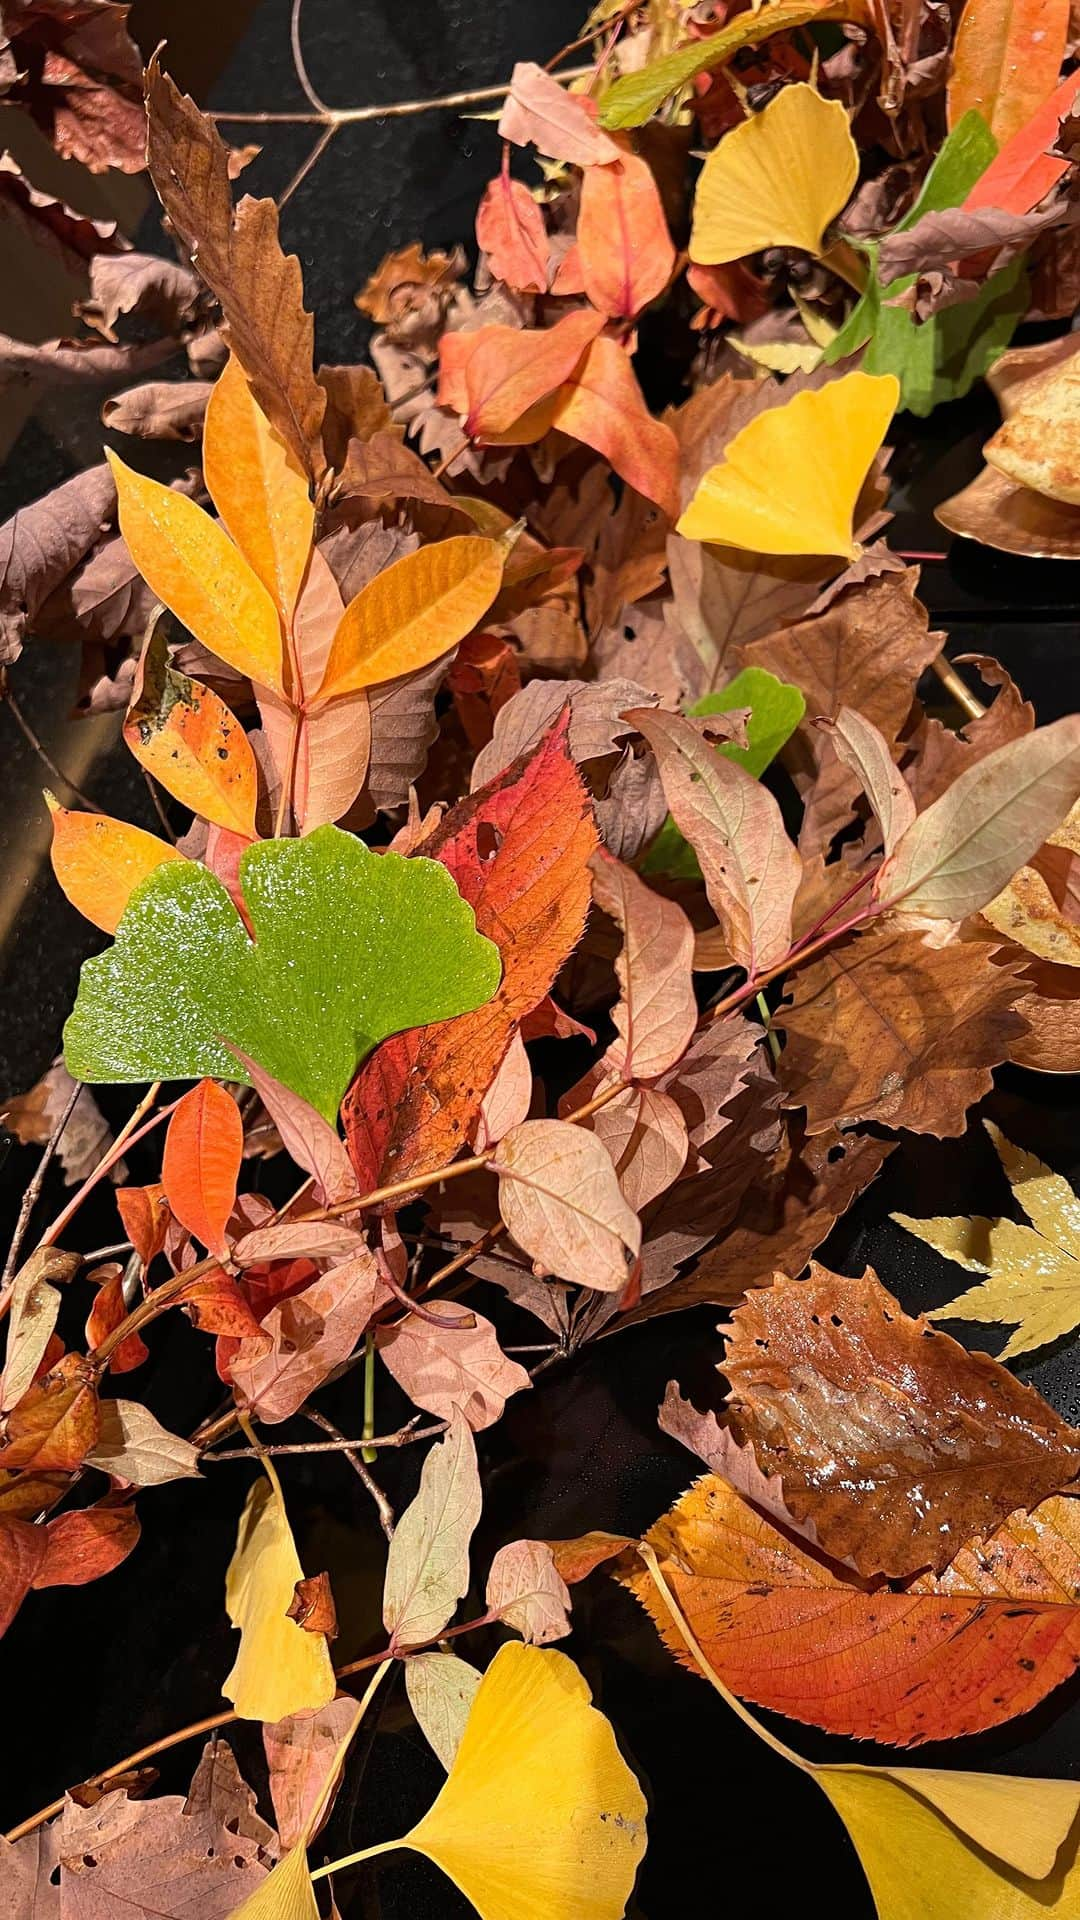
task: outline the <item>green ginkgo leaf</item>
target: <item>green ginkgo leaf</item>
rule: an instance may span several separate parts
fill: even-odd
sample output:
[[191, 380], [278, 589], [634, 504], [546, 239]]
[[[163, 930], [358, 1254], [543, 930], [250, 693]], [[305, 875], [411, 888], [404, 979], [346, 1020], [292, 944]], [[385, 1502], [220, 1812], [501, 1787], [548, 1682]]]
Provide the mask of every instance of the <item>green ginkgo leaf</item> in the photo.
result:
[[230, 1042], [332, 1121], [356, 1067], [379, 1042], [394, 1033], [473, 1010], [491, 998], [501, 976], [498, 949], [476, 931], [474, 917], [446, 868], [432, 860], [371, 852], [359, 839], [328, 825], [301, 839], [256, 842], [240, 859], [240, 881], [254, 937], [250, 937], [224, 886], [195, 862], [166, 863], [135, 890], [120, 922], [114, 946], [84, 964], [78, 995], [64, 1034], [65, 1059], [72, 1075], [89, 1083], [245, 1076]]

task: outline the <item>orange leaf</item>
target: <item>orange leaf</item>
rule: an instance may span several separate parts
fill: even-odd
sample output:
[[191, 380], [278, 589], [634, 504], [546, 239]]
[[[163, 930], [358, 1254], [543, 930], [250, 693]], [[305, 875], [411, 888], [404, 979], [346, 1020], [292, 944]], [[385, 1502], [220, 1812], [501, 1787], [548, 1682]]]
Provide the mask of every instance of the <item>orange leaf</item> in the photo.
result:
[[243, 1152], [243, 1126], [235, 1100], [216, 1082], [205, 1078], [181, 1098], [169, 1122], [163, 1155], [162, 1180], [172, 1213], [211, 1252], [220, 1257], [227, 1251], [225, 1228], [234, 1205]]
[[[968, 1542], [943, 1576], [924, 1575], [903, 1591], [868, 1587], [782, 1533], [720, 1478], [707, 1475], [647, 1535], [674, 1593], [715, 1670], [734, 1692], [760, 1705], [833, 1732], [904, 1746], [977, 1732], [1026, 1712], [1075, 1671], [1080, 1653], [1080, 1505], [1066, 1498], [1052, 1497], [1030, 1514], [1016, 1513], [988, 1539]], [[663, 1602], [644, 1569], [623, 1576], [680, 1660], [694, 1666]]]
[[[203, 443], [203, 473], [218, 515], [242, 554], [269, 593], [284, 623], [291, 621], [313, 541], [314, 513], [306, 479], [295, 459], [257, 405], [240, 362], [232, 354], [213, 389], [206, 413]], [[252, 678], [272, 687], [278, 683], [252, 671]]]
[[253, 839], [259, 779], [254, 754], [243, 728], [223, 701], [211, 689], [168, 665], [166, 645], [159, 625], [148, 642], [141, 661], [123, 731], [128, 746], [136, 758], [172, 796], [211, 823]]
[[366, 585], [347, 606], [335, 633], [318, 698], [322, 701], [395, 679], [424, 667], [454, 647], [472, 629], [494, 601], [503, 576], [504, 549], [499, 542], [467, 534], [426, 545], [394, 562]]
[[[123, 1271], [118, 1265], [99, 1286], [85, 1328], [88, 1349], [94, 1350], [121, 1324], [127, 1313], [123, 1287]], [[142, 1364], [148, 1358], [148, 1348], [136, 1332], [128, 1336], [113, 1350], [108, 1365], [115, 1374], [125, 1373]]]
[[584, 173], [577, 233], [585, 292], [593, 306], [614, 319], [630, 319], [661, 294], [675, 271], [676, 255], [657, 185], [649, 165], [627, 147], [621, 159], [612, 165], [588, 167]]
[[75, 1586], [86, 1584], [110, 1572], [126, 1558], [140, 1538], [140, 1524], [133, 1505], [100, 1506], [58, 1516], [45, 1526], [45, 1550], [43, 1560], [31, 1584], [37, 1590], [58, 1585]]
[[8, 1416], [4, 1441], [0, 1451], [0, 1469], [34, 1467], [37, 1472], [71, 1470], [78, 1466], [97, 1441], [99, 1416], [95, 1374], [81, 1355], [67, 1354], [35, 1384]]
[[548, 241], [541, 210], [523, 183], [514, 179], [505, 168], [489, 183], [480, 202], [476, 218], [477, 245], [486, 253], [493, 275], [517, 291], [543, 293], [547, 288]]
[[[487, 440], [514, 428], [530, 410], [552, 395], [572, 374], [583, 354], [603, 328], [606, 316], [591, 309], [569, 313], [548, 330], [531, 330], [495, 325], [469, 332], [446, 332], [440, 342], [440, 372], [438, 399], [462, 415], [467, 433], [474, 439]], [[541, 425], [534, 437], [539, 438], [547, 427]]]
[[125, 1232], [137, 1253], [144, 1270], [164, 1248], [171, 1216], [164, 1188], [158, 1183], [139, 1188], [118, 1187], [115, 1196]]
[[1010, 140], [1027, 122], [1057, 84], [1069, 31], [1070, 0], [966, 0], [957, 30], [947, 99], [948, 123], [951, 130], [971, 108], [980, 112], [1001, 145]]
[[1069, 160], [1050, 151], [1057, 138], [1059, 124], [1073, 109], [1080, 90], [1080, 72], [1073, 72], [1060, 84], [1003, 146], [971, 190], [963, 204], [963, 211], [976, 211], [990, 206], [1016, 213], [1028, 212], [1046, 196], [1068, 170]]
[[571, 379], [561, 387], [551, 424], [600, 453], [626, 482], [646, 498], [656, 502], [672, 520], [679, 514], [678, 445], [672, 430], [649, 414], [626, 352], [614, 341], [606, 337], [595, 340]]
[[114, 934], [133, 889], [162, 863], [182, 858], [173, 846], [141, 829], [104, 815], [73, 811], [63, 808], [47, 790], [45, 796], [52, 817], [53, 833], [51, 857], [56, 879], [68, 899], [87, 919], [107, 933]]
[[258, 684], [282, 691], [282, 636], [277, 613], [267, 591], [222, 526], [186, 496], [130, 469], [111, 450], [105, 449], [118, 491], [120, 528], [135, 566], [157, 596], [212, 653]]

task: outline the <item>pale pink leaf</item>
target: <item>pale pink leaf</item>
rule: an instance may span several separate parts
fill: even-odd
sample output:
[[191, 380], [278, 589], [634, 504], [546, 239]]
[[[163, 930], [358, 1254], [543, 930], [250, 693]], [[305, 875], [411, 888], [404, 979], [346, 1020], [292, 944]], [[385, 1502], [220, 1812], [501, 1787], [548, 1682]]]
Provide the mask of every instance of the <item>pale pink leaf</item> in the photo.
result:
[[482, 1500], [474, 1437], [467, 1421], [455, 1411], [445, 1436], [426, 1454], [417, 1495], [399, 1519], [388, 1552], [382, 1615], [393, 1648], [422, 1644], [437, 1637], [450, 1620], [469, 1583], [469, 1544], [480, 1516]]
[[345, 1146], [336, 1131], [323, 1116], [300, 1096], [280, 1083], [240, 1049], [233, 1047], [236, 1054], [276, 1128], [285, 1150], [295, 1163], [313, 1176], [315, 1197], [320, 1205], [335, 1206], [358, 1194], [356, 1178]]
[[636, 1085], [626, 1089], [597, 1111], [587, 1123], [610, 1155], [625, 1201], [637, 1213], [670, 1187], [683, 1171], [690, 1147], [685, 1120], [673, 1097], [657, 1088]]
[[99, 1429], [94, 1447], [86, 1456], [85, 1464], [97, 1468], [119, 1482], [138, 1487], [159, 1486], [181, 1478], [199, 1476], [199, 1457], [197, 1449], [186, 1439], [165, 1429], [148, 1409], [139, 1402], [113, 1399], [101, 1401]]
[[[293, 1715], [278, 1722], [263, 1724], [263, 1738], [269, 1777], [269, 1786], [283, 1853], [293, 1847], [305, 1833], [306, 1824], [327, 1783], [327, 1777], [345, 1737], [356, 1718], [357, 1702], [349, 1696], [340, 1696], [314, 1713]], [[333, 1794], [325, 1795], [328, 1807]]]
[[232, 1249], [233, 1260], [242, 1269], [270, 1260], [308, 1258], [319, 1260], [345, 1259], [356, 1253], [363, 1243], [357, 1230], [339, 1221], [299, 1219], [276, 1222], [243, 1235]]
[[530, 1644], [543, 1645], [564, 1637], [570, 1632], [570, 1595], [566, 1583], [557, 1569], [551, 1546], [542, 1541], [520, 1540], [501, 1547], [492, 1561], [486, 1589], [487, 1606], [500, 1620], [514, 1628]]
[[699, 858], [708, 896], [734, 960], [753, 976], [781, 962], [790, 947], [793, 903], [802, 877], [802, 864], [785, 831], [778, 803], [768, 790], [742, 768], [716, 752], [692, 722], [663, 710], [635, 709], [629, 716], [654, 750], [672, 816]]
[[405, 1663], [406, 1691], [417, 1722], [447, 1773], [453, 1763], [482, 1676], [476, 1669], [456, 1655], [439, 1651], [413, 1655]]
[[557, 1120], [526, 1121], [504, 1137], [491, 1164], [499, 1176], [499, 1203], [503, 1221], [539, 1273], [551, 1273], [564, 1280], [603, 1291], [619, 1291], [625, 1285], [641, 1247], [641, 1227], [636, 1215], [623, 1199], [611, 1159], [599, 1139], [582, 1128]]
[[499, 136], [518, 145], [531, 144], [548, 157], [580, 166], [612, 163], [622, 159], [618, 146], [597, 124], [595, 103], [583, 95], [572, 95], [555, 78], [534, 62], [517, 62], [513, 68], [510, 90], [498, 123]]
[[916, 817], [916, 804], [903, 774], [893, 761], [885, 737], [875, 725], [853, 709], [842, 707], [834, 720], [820, 719], [817, 725], [829, 735], [839, 759], [856, 775], [881, 829], [886, 854], [891, 854]]
[[304, 1290], [275, 1305], [261, 1322], [261, 1335], [242, 1337], [230, 1362], [230, 1377], [244, 1404], [262, 1420], [272, 1424], [290, 1417], [338, 1364], [348, 1359], [378, 1306], [390, 1298], [373, 1253], [367, 1251], [322, 1275]]
[[437, 1326], [416, 1314], [378, 1332], [378, 1348], [383, 1360], [411, 1402], [446, 1420], [457, 1409], [475, 1432], [488, 1427], [501, 1417], [507, 1397], [530, 1386], [528, 1371], [505, 1354], [500, 1347], [492, 1323], [475, 1312], [472, 1327]]
[[474, 1150], [480, 1154], [495, 1145], [511, 1128], [528, 1117], [533, 1085], [532, 1070], [520, 1032], [515, 1032], [495, 1076], [482, 1101], [473, 1139]]
[[595, 902], [616, 921], [623, 934], [623, 945], [615, 963], [621, 993], [611, 1016], [622, 1044], [609, 1047], [607, 1059], [622, 1077], [651, 1080], [675, 1063], [685, 1050], [695, 1030], [699, 1016], [692, 978], [694, 931], [688, 918], [679, 905], [653, 891], [628, 867], [601, 848], [590, 860]]

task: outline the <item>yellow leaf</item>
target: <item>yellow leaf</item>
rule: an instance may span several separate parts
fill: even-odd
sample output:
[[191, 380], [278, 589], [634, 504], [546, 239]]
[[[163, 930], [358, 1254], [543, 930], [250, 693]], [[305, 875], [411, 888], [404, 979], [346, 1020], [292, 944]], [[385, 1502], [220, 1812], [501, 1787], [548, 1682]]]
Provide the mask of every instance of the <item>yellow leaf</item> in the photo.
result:
[[878, 1920], [1043, 1920], [1047, 1914], [1074, 1920], [1080, 1911], [1080, 1864], [1077, 1857], [1080, 1782], [944, 1771], [809, 1763], [763, 1727], [727, 1689], [709, 1663], [672, 1594], [650, 1546], [639, 1549], [677, 1629], [701, 1671], [733, 1711], [779, 1755], [816, 1781], [846, 1825], [873, 1892]]
[[853, 532], [854, 511], [867, 472], [883, 440], [900, 395], [897, 378], [852, 372], [815, 391], [803, 392], [753, 418], [729, 443], [724, 461], [707, 471], [677, 525], [684, 537], [775, 555], [839, 555], [854, 561], [861, 551]]
[[226, 1604], [231, 1622], [240, 1630], [241, 1640], [236, 1660], [222, 1690], [240, 1718], [269, 1722], [325, 1706], [334, 1696], [337, 1687], [324, 1635], [307, 1632], [287, 1616], [297, 1581], [305, 1577], [290, 1529], [279, 1482], [269, 1462], [264, 1461], [268, 1478], [252, 1486], [240, 1522], [237, 1544], [226, 1578]]
[[842, 103], [825, 100], [807, 83], [784, 86], [760, 113], [754, 113], [723, 137], [704, 163], [697, 187], [689, 254], [699, 264], [723, 264], [774, 246], [793, 246], [819, 256], [826, 229], [844, 207], [858, 176], [858, 154]]
[[306, 1855], [306, 1844], [299, 1844], [282, 1858], [258, 1888], [243, 1901], [229, 1916], [229, 1920], [320, 1920]]
[[270, 594], [284, 623], [291, 621], [313, 541], [314, 511], [304, 474], [255, 401], [239, 361], [232, 354], [213, 389], [207, 409], [203, 443], [203, 467], [206, 484], [222, 522], [242, 554]]
[[1031, 1154], [1011, 1144], [991, 1122], [985, 1122], [1017, 1201], [1032, 1224], [1027, 1226], [1008, 1218], [960, 1217], [915, 1218], [898, 1212], [891, 1217], [908, 1231], [963, 1268], [987, 1277], [943, 1306], [931, 1311], [928, 1318], [1013, 1324], [1015, 1328], [1000, 1356], [1007, 1360], [1069, 1334], [1080, 1322], [1080, 1198], [1067, 1181]]
[[456, 646], [474, 627], [496, 598], [502, 578], [505, 550], [503, 543], [469, 534], [426, 545], [389, 566], [360, 591], [345, 610], [335, 634], [318, 698], [323, 700], [384, 682], [421, 668]]
[[133, 889], [162, 863], [183, 858], [172, 845], [151, 834], [108, 816], [67, 810], [49, 793], [44, 794], [52, 816], [53, 833], [51, 857], [56, 879], [69, 901], [91, 922], [109, 934], [115, 932]]
[[588, 1686], [570, 1659], [552, 1650], [514, 1643], [501, 1647], [480, 1684], [448, 1780], [427, 1815], [401, 1842], [436, 1862], [486, 1920], [621, 1920], [645, 1845], [645, 1801], [637, 1781], [620, 1754], [609, 1722], [591, 1703]]
[[137, 569], [160, 600], [211, 652], [259, 685], [282, 691], [282, 635], [277, 613], [267, 591], [223, 528], [186, 496], [130, 469], [111, 450], [105, 449], [118, 490], [120, 528]]

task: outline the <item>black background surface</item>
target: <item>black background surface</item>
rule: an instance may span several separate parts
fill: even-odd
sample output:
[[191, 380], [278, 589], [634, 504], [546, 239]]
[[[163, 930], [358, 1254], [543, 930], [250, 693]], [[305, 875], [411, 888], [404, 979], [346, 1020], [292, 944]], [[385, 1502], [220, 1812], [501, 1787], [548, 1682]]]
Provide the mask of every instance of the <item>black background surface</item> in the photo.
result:
[[[235, 1642], [222, 1610], [222, 1582], [250, 1472], [243, 1464], [142, 1496], [143, 1540], [124, 1567], [96, 1586], [33, 1596], [0, 1647], [7, 1757], [0, 1817], [9, 1826], [77, 1778], [198, 1715], [215, 1713]], [[582, 1667], [650, 1797], [650, 1845], [631, 1911], [652, 1919], [725, 1907], [772, 1920], [814, 1904], [846, 1920], [873, 1915], [861, 1868], [819, 1790], [757, 1742], [698, 1679], [676, 1668], [631, 1600], [601, 1574], [576, 1591], [571, 1653]], [[693, 1460], [656, 1430], [655, 1410], [671, 1377], [702, 1404], [717, 1397], [717, 1314], [702, 1310], [637, 1327], [545, 1375], [480, 1442], [487, 1503], [472, 1557], [477, 1582], [461, 1617], [476, 1611], [490, 1554], [508, 1538], [569, 1536], [593, 1527], [640, 1533], [694, 1477]], [[284, 241], [300, 253], [324, 359], [356, 359], [366, 334], [351, 299], [386, 249], [419, 237], [429, 245], [470, 241], [476, 201], [499, 156], [492, 126], [436, 111], [344, 129], [284, 212]], [[335, 106], [388, 102], [498, 82], [518, 58], [546, 58], [580, 26], [580, 1], [306, 0], [304, 43], [313, 82]], [[1068, 566], [1021, 563], [960, 543], [947, 561], [927, 564], [923, 589], [953, 651], [997, 654], [1048, 720], [1080, 706], [1075, 616], [1080, 579]], [[912, 1311], [950, 1297], [956, 1271], [888, 1223], [891, 1208], [920, 1213], [1009, 1210], [1009, 1195], [991, 1147], [976, 1124], [962, 1143], [904, 1139], [879, 1181], [825, 1249], [829, 1264], [853, 1274], [869, 1261]], [[19, 874], [17, 910], [3, 922], [0, 1096], [28, 1087], [54, 1054], [82, 958], [99, 943], [41, 867]], [[240, 110], [303, 107], [288, 49], [288, 0], [239, 5], [139, 0], [133, 19], [145, 50], [167, 35], [174, 72], [209, 105]], [[363, 1488], [340, 1458], [285, 1460], [282, 1477], [306, 1567], [330, 1569], [343, 1626], [335, 1656], [344, 1661], [381, 1644], [378, 1622], [384, 1543]], [[422, 1813], [443, 1778], [394, 1681], [384, 1689], [317, 1854], [328, 1858], [399, 1833]], [[946, 543], [926, 509], [973, 473], [994, 411], [984, 394], [907, 431], [893, 467], [902, 485], [893, 546], [939, 553]], [[928, 1763], [1032, 1773], [1080, 1775], [1080, 1695], [1075, 1684], [1000, 1732], [914, 1756]], [[1080, 1180], [1079, 1083], [1006, 1070], [986, 1107], [1010, 1136]], [[336, 1895], [345, 1920], [448, 1920], [471, 1911], [433, 1866], [404, 1853], [340, 1877]], [[174, 1317], [154, 1327], [151, 1359], [130, 1384], [166, 1424], [187, 1431], [218, 1403], [205, 1339]], [[72, 435], [39, 418], [25, 430], [0, 476], [0, 517], [44, 491], [79, 463]], [[40, 786], [40, 768], [0, 713], [0, 855], [9, 878]], [[18, 695], [44, 730], [71, 697], [72, 663], [58, 650], [30, 649], [14, 673]], [[244, 184], [252, 192], [279, 192], [309, 151], [313, 129], [270, 127]], [[107, 810], [154, 825], [131, 757], [113, 751], [85, 777]], [[1017, 1371], [1080, 1422], [1076, 1348], [1067, 1344]], [[809, 1757], [874, 1757], [875, 1752], [786, 1725], [779, 1729]], [[419, 1448], [379, 1468], [399, 1509], [416, 1489]], [[108, 1197], [84, 1209], [78, 1245], [115, 1239], [116, 1214]], [[357, 1376], [339, 1382], [327, 1410], [350, 1433], [360, 1421]], [[15, 1205], [37, 1153], [14, 1149], [4, 1169], [5, 1213]], [[197, 1759], [197, 1742], [161, 1761], [162, 1786], [182, 1790]], [[237, 1729], [235, 1743], [252, 1780], [263, 1778], [257, 1731]], [[384, 1431], [409, 1411], [384, 1375], [378, 1421]], [[131, 1180], [154, 1178], [155, 1156], [132, 1155]], [[497, 1642], [489, 1633], [463, 1649], [483, 1665]], [[78, 729], [59, 727], [55, 748], [62, 761]], [[149, 215], [140, 242], [162, 244]], [[102, 1100], [120, 1118], [130, 1100]]]

